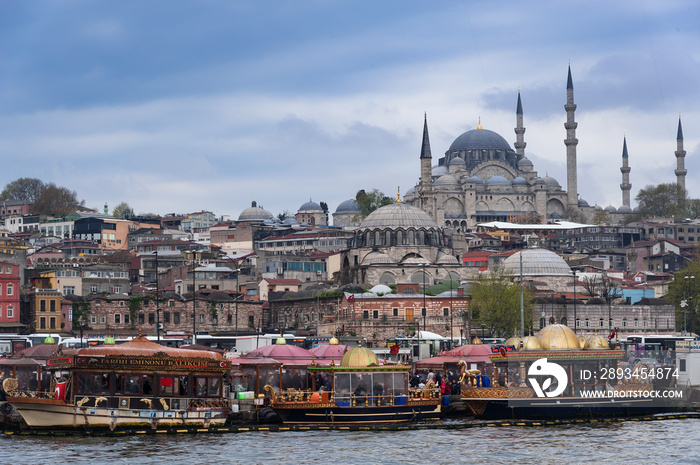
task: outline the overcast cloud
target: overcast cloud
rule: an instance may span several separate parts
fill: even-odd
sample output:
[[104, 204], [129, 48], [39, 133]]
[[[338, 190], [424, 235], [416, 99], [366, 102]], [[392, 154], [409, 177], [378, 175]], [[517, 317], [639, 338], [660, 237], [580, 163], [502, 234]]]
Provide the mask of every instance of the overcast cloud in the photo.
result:
[[700, 198], [700, 85], [700, 6], [694, 1], [561, 2], [557, 1], [490, 2], [322, 1], [239, 2], [225, 1], [7, 1], [0, 3], [0, 187], [20, 177], [33, 177], [73, 189], [94, 208], [128, 202], [136, 212], [181, 213], [205, 210], [235, 218], [254, 200], [274, 214], [287, 210], [293, 213], [306, 201], [327, 202], [331, 211], [361, 189], [379, 189], [392, 196], [417, 184], [423, 115], [427, 111], [434, 163], [460, 134], [481, 124], [513, 144], [517, 93], [520, 88], [525, 116], [527, 154], [540, 174], [554, 176], [566, 189], [564, 109], [567, 66], [571, 62], [577, 108], [579, 195], [591, 204], [620, 206], [622, 136], [627, 135], [633, 197], [646, 185], [675, 181], [676, 131], [680, 112], [684, 129], [688, 194]]

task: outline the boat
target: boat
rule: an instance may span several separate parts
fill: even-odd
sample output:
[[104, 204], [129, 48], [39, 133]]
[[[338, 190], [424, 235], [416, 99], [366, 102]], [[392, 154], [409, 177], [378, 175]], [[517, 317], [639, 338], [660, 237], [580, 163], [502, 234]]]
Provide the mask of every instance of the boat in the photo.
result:
[[69, 354], [47, 360], [47, 368], [53, 372], [49, 389], [31, 390], [16, 378], [8, 378], [2, 383], [9, 403], [17, 410], [29, 429], [98, 428], [187, 427], [211, 427], [225, 424], [229, 411], [229, 405], [224, 386], [224, 374], [230, 371], [231, 364], [218, 353], [200, 350], [188, 350], [165, 347], [140, 336], [128, 342], [117, 345], [104, 345], [76, 350]]
[[[503, 346], [494, 346], [490, 357], [493, 363], [490, 373], [467, 369], [463, 365], [460, 398], [475, 417], [486, 419], [567, 419], [604, 417], [635, 416], [667, 412], [674, 409], [673, 405], [653, 397], [654, 383], [648, 373], [654, 367], [626, 365], [623, 361], [625, 350], [610, 349], [607, 338], [597, 335], [578, 337], [567, 325], [551, 324], [540, 330], [537, 335], [510, 339]], [[673, 376], [673, 369], [662, 371], [665, 377]]]
[[264, 388], [268, 396], [269, 407], [274, 410], [285, 424], [329, 424], [340, 425], [389, 423], [439, 419], [441, 411], [441, 399], [439, 391], [433, 385], [422, 389], [409, 388], [409, 373], [413, 367], [409, 365], [380, 365], [375, 354], [369, 349], [359, 346], [346, 351], [339, 364], [321, 365], [313, 364], [307, 367], [312, 382], [310, 390], [279, 389], [268, 384]]

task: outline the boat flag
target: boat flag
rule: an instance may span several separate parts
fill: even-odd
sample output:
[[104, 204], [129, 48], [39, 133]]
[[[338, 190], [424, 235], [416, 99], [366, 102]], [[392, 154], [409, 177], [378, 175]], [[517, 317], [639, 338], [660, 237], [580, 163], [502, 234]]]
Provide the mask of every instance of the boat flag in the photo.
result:
[[56, 400], [60, 400], [65, 401], [66, 388], [67, 382], [57, 382], [55, 388], [54, 395], [54, 399]]

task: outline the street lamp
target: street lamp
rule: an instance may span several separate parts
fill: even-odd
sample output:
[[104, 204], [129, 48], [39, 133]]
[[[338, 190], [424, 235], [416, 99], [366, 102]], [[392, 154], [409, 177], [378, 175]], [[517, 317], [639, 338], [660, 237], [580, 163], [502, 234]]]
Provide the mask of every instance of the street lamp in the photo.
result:
[[[683, 334], [687, 333], [687, 310], [686, 310], [689, 305], [686, 296], [686, 291], [690, 292], [691, 282], [690, 280], [694, 280], [696, 276], [684, 276], [686, 284], [684, 287], [684, 298], [681, 304], [684, 310], [684, 317]], [[692, 318], [692, 313], [691, 316]]]
[[196, 322], [197, 318], [196, 305], [196, 296], [197, 298], [196, 289], [196, 260], [197, 250], [190, 250], [185, 252], [192, 254], [192, 284], [193, 294], [192, 298], [193, 306], [193, 326], [192, 345], [196, 345]]
[[154, 252], [155, 258], [155, 267], [156, 289], [156, 312], [157, 316], [156, 323], [156, 331], [157, 341], [160, 342], [160, 304], [159, 287], [158, 264], [158, 255], [157, 244]]
[[577, 317], [576, 296], [576, 271], [577, 270], [573, 269], [573, 279], [574, 293], [573, 297], [574, 319], [574, 332], [576, 335], [577, 331], [578, 323]]

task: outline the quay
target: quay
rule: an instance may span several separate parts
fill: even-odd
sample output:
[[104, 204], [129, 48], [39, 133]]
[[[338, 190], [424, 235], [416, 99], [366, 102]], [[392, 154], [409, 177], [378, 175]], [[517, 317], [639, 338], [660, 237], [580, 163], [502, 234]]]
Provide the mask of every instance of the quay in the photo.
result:
[[292, 425], [274, 424], [239, 426], [222, 426], [206, 428], [186, 427], [180, 427], [153, 429], [148, 428], [134, 429], [97, 430], [93, 429], [42, 431], [11, 429], [0, 430], [0, 434], [7, 436], [39, 436], [56, 437], [79, 436], [104, 437], [146, 435], [178, 435], [244, 433], [259, 433], [321, 431], [397, 431], [420, 430], [457, 430], [490, 427], [494, 428], [513, 427], [546, 427], [566, 425], [585, 425], [608, 424], [635, 421], [641, 422], [688, 419], [700, 419], [700, 412], [687, 412], [672, 414], [662, 414], [650, 416], [595, 419], [549, 420], [545, 421], [519, 420], [413, 423], [384, 424], [380, 425]]

